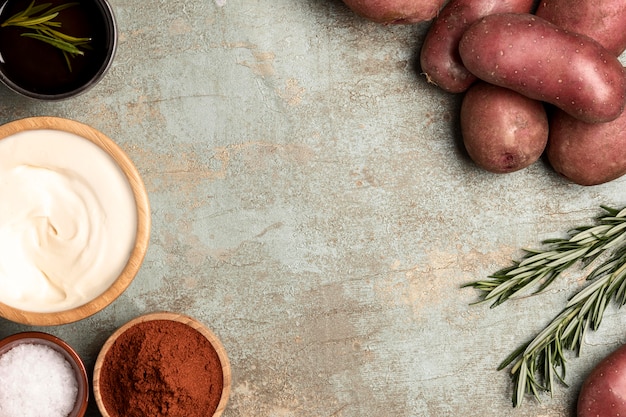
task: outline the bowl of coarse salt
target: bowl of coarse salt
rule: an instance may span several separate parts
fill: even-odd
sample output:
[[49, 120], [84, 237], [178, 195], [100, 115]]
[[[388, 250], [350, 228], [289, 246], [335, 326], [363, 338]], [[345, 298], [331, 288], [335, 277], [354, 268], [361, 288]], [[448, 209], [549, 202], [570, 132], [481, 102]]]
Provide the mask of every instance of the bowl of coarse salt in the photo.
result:
[[1, 415], [15, 417], [28, 417], [42, 415], [42, 410], [47, 417], [83, 417], [86, 411], [89, 397], [89, 384], [85, 367], [80, 357], [72, 347], [58, 337], [42, 332], [22, 332], [0, 340], [0, 393]]
[[0, 125], [0, 250], [0, 316], [18, 323], [41, 326], [66, 324], [80, 320], [101, 311], [125, 291], [139, 270], [147, 250], [150, 227], [150, 213], [147, 193], [137, 169], [123, 150], [111, 139], [94, 128], [76, 121], [54, 117], [31, 117]]

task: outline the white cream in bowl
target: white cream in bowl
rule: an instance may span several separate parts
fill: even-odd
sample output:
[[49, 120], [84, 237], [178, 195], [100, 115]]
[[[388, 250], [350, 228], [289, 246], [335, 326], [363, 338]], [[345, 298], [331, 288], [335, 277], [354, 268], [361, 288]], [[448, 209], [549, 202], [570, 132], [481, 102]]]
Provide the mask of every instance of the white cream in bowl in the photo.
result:
[[132, 190], [125, 175], [115, 161], [102, 149], [91, 141], [69, 132], [45, 129], [19, 132], [0, 140], [0, 303], [31, 312], [58, 312], [78, 307], [92, 300], [109, 288], [125, 267], [135, 244], [137, 225], [137, 208]]

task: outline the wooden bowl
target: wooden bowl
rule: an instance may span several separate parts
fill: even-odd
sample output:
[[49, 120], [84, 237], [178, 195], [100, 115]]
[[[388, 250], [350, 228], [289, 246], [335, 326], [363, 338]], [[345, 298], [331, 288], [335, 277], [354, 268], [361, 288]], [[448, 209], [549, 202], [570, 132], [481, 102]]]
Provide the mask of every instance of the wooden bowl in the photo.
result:
[[110, 413], [105, 406], [115, 400], [106, 397], [106, 392], [102, 389], [101, 385], [103, 378], [103, 370], [107, 368], [108, 364], [108, 360], [107, 355], [110, 351], [112, 347], [124, 333], [135, 326], [152, 321], [171, 321], [184, 324], [200, 333], [203, 337], [207, 339], [217, 354], [221, 367], [223, 378], [221, 395], [216, 409], [212, 416], [205, 417], [217, 417], [221, 416], [227, 404], [230, 395], [231, 385], [231, 370], [229, 360], [222, 344], [215, 334], [204, 325], [195, 319], [184, 315], [170, 312], [160, 312], [143, 315], [128, 322], [113, 333], [105, 343], [100, 351], [95, 364], [92, 383], [94, 395], [97, 405], [103, 417], [120, 417]]
[[12, 335], [0, 340], [0, 356], [17, 346], [23, 344], [38, 344], [47, 346], [57, 351], [65, 358], [72, 368], [75, 374], [78, 388], [76, 404], [68, 416], [69, 417], [83, 417], [87, 409], [89, 397], [89, 383], [85, 366], [80, 357], [71, 346], [59, 338], [50, 334], [42, 332], [24, 332]]
[[35, 312], [13, 307], [0, 301], [0, 316], [17, 323], [40, 326], [60, 325], [78, 321], [99, 312], [115, 300], [130, 284], [139, 270], [145, 256], [148, 246], [151, 221], [148, 196], [143, 182], [134, 164], [119, 146], [109, 138], [94, 128], [78, 122], [66, 119], [53, 117], [32, 117], [11, 122], [0, 126], [0, 141], [12, 135], [29, 130], [54, 130], [71, 133], [92, 142], [106, 152], [120, 168], [127, 180], [133, 194], [136, 208], [136, 228], [134, 246], [126, 264], [116, 280], [103, 292], [95, 298], [80, 306], [61, 311], [49, 312]]

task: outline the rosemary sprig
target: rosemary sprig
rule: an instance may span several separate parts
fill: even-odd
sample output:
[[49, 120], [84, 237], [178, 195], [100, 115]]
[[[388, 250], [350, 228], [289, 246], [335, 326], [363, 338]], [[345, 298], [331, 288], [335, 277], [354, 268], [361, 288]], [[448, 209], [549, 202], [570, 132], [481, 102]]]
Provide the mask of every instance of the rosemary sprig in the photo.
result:
[[557, 381], [566, 386], [566, 363], [565, 352], [569, 350], [578, 354], [584, 338], [585, 331], [589, 329], [596, 331], [600, 326], [606, 307], [613, 301], [621, 308], [626, 302], [626, 244], [612, 252], [611, 257], [595, 269], [588, 277], [589, 284], [573, 296], [562, 311], [539, 333], [530, 341], [516, 350], [500, 364], [497, 370], [501, 370], [512, 364], [511, 375], [514, 386], [512, 403], [516, 407], [521, 405], [526, 394], [530, 394], [538, 398], [540, 390], [552, 393]]
[[557, 382], [566, 386], [566, 352], [571, 351], [578, 355], [587, 329], [595, 331], [599, 329], [606, 308], [613, 301], [619, 308], [626, 304], [626, 208], [618, 209], [602, 206], [604, 213], [597, 217], [594, 225], [580, 227], [570, 230], [566, 239], [552, 239], [542, 242], [548, 247], [538, 250], [526, 250], [522, 259], [490, 276], [488, 280], [474, 282], [464, 286], [476, 288], [482, 292], [480, 302], [492, 302], [492, 308], [535, 286], [535, 292], [540, 292], [553, 282], [562, 272], [580, 262], [583, 270], [602, 254], [606, 253], [607, 257], [587, 275], [586, 280], [588, 284], [577, 292], [567, 303], [561, 312], [540, 332], [531, 340], [514, 351], [499, 365], [498, 371], [511, 366], [511, 375], [514, 386], [512, 401], [515, 407], [522, 405], [525, 395], [532, 395], [538, 398], [541, 391], [552, 393]]
[[60, 50], [63, 54], [67, 63], [68, 67], [71, 71], [70, 57], [74, 57], [77, 55], [84, 55], [83, 49], [87, 49], [92, 38], [71, 36], [57, 30], [63, 25], [59, 22], [54, 20], [61, 11], [79, 4], [78, 2], [66, 3], [50, 8], [51, 4], [46, 3], [35, 5], [35, 0], [33, 0], [26, 9], [12, 16], [3, 22], [0, 27], [14, 26], [31, 30], [21, 34], [21, 36], [28, 37], [44, 42]]
[[487, 280], [476, 281], [463, 286], [472, 287], [481, 291], [481, 302], [492, 302], [492, 307], [498, 306], [507, 300], [534, 287], [536, 293], [544, 290], [564, 271], [580, 261], [584, 269], [600, 255], [606, 251], [618, 247], [626, 242], [626, 208], [619, 210], [603, 206], [605, 213], [596, 218], [596, 225], [584, 226], [569, 230], [567, 238], [550, 239], [542, 241], [544, 249], [524, 249], [524, 255], [520, 261], [514, 261], [511, 266], [501, 269], [489, 276]]

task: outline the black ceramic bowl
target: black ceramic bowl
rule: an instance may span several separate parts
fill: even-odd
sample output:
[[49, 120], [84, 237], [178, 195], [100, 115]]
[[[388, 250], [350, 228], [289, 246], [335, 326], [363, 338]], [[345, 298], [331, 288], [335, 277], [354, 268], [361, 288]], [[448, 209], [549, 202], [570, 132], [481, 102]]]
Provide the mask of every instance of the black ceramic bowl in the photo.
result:
[[[2, 26], [11, 17], [27, 9], [33, 0], [0, 0], [0, 81], [13, 91], [27, 97], [40, 100], [61, 100], [76, 96], [88, 90], [100, 81], [110, 67], [117, 47], [117, 27], [112, 9], [107, 0], [81, 0], [61, 11], [52, 21], [60, 23], [61, 27], [53, 27], [58, 31], [71, 36], [90, 39], [85, 46], [80, 47], [84, 55], [66, 55], [59, 49], [41, 40], [28, 36], [34, 31], [21, 27], [12, 25]], [[34, 18], [68, 1], [62, 0], [35, 0], [34, 6], [50, 3], [50, 7], [40, 12], [31, 14]]]

